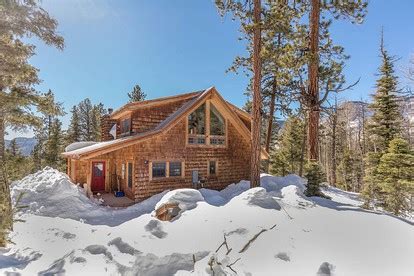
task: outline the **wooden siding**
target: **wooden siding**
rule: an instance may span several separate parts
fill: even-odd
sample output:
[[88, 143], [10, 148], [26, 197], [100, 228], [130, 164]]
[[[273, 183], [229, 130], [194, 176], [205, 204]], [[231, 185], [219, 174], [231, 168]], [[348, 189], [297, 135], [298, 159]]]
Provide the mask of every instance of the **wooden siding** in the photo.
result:
[[[213, 146], [207, 147], [188, 147], [184, 138], [186, 129], [186, 120], [182, 119], [178, 124], [167, 133], [128, 147], [122, 149], [109, 154], [111, 160], [114, 159], [117, 169], [117, 175], [121, 175], [121, 167], [123, 162], [128, 162], [125, 160], [133, 160], [134, 164], [134, 183], [132, 191], [126, 186], [126, 176], [121, 185], [127, 196], [138, 201], [145, 199], [153, 195], [169, 189], [186, 188], [192, 188], [192, 170], [198, 170], [200, 178], [205, 180], [204, 187], [212, 189], [221, 189], [232, 183], [235, 183], [245, 179], [249, 179], [250, 157], [249, 143], [241, 137], [236, 128], [231, 124], [228, 125], [228, 147], [217, 147]], [[150, 179], [150, 163], [159, 160], [169, 161], [186, 160], [183, 163], [183, 173], [184, 177], [171, 177]], [[208, 163], [211, 159], [217, 161], [217, 172], [215, 176], [208, 176]]]
[[120, 124], [122, 120], [127, 118], [131, 118], [131, 135], [148, 131], [153, 129], [157, 126], [174, 112], [178, 110], [180, 107], [191, 99], [182, 99], [184, 100], [177, 101], [167, 104], [148, 107], [143, 107], [134, 111], [130, 115], [122, 117], [117, 120], [110, 119], [110, 115], [104, 115], [101, 119], [101, 141], [113, 140], [113, 137], [109, 133], [110, 130], [115, 123], [117, 124], [117, 137], [121, 137]]
[[157, 106], [147, 108], [143, 108], [136, 111], [132, 114], [132, 133], [142, 133], [153, 129], [189, 100], [187, 99], [185, 100], [178, 101], [167, 105]]
[[[119, 178], [121, 189], [129, 198], [140, 201], [163, 191], [181, 188], [193, 188], [192, 179], [192, 171], [197, 170], [200, 179], [204, 180], [204, 187], [212, 189], [222, 189], [232, 183], [236, 183], [242, 180], [248, 180], [250, 175], [250, 145], [248, 124], [233, 111], [228, 109], [225, 103], [218, 94], [212, 93], [202, 101], [207, 101], [208, 106], [212, 102], [226, 120], [226, 143], [222, 145], [208, 145], [209, 137], [206, 137], [206, 145], [187, 144], [187, 116], [196, 106], [189, 110], [170, 127], [161, 133], [136, 142], [130, 146], [125, 145], [108, 153], [103, 152], [81, 160], [71, 159], [69, 160], [74, 168], [72, 179], [75, 183], [91, 183], [91, 162], [95, 160], [101, 160], [106, 162], [106, 192], [117, 190], [117, 179]], [[152, 107], [136, 109], [132, 115], [132, 129], [135, 133], [148, 131], [154, 128], [190, 99], [186, 99]], [[167, 162], [182, 161], [182, 176], [151, 178], [151, 166], [153, 161], [163, 161]], [[107, 116], [107, 121], [102, 123], [103, 139], [112, 138], [108, 133], [114, 122]], [[132, 188], [127, 185], [127, 162], [133, 163], [134, 178]], [[209, 161], [216, 161], [216, 175], [209, 175]], [[124, 163], [125, 169], [125, 174], [122, 178], [122, 167]], [[117, 130], [119, 136], [119, 126]]]

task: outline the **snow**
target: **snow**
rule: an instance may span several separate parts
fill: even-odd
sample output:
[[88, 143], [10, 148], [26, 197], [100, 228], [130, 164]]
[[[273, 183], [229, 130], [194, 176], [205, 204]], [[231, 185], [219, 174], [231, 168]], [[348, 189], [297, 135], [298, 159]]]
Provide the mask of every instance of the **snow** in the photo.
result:
[[86, 147], [97, 144], [99, 142], [88, 141], [84, 141], [82, 142], [76, 142], [72, 143], [65, 148], [65, 152], [69, 152], [72, 151]]
[[163, 196], [160, 201], [156, 204], [155, 209], [157, 209], [166, 204], [178, 204], [178, 207], [183, 211], [189, 210], [193, 209], [197, 207], [197, 202], [202, 201], [204, 201], [204, 197], [202, 195], [198, 190], [192, 189], [180, 189], [178, 190], [170, 191]]
[[[13, 199], [21, 192], [25, 192], [22, 204], [28, 204], [29, 208], [23, 210], [18, 216], [25, 221], [15, 223], [11, 239], [15, 243], [0, 251], [0, 274], [45, 275], [212, 275], [212, 267], [216, 274], [248, 275], [411, 275], [414, 270], [414, 229], [411, 221], [386, 214], [361, 209], [359, 195], [328, 187], [324, 190], [333, 200], [304, 196], [305, 181], [297, 176], [275, 177], [262, 174], [260, 187], [249, 189], [249, 182], [245, 181], [230, 185], [223, 191], [182, 189], [162, 193], [128, 208], [118, 209], [102, 206], [88, 199], [81, 188], [72, 184], [66, 176], [52, 169], [48, 168], [12, 184]], [[170, 202], [178, 203], [182, 211], [181, 215], [171, 222], [160, 221], [154, 217], [154, 208]], [[230, 251], [223, 245], [224, 237]]]

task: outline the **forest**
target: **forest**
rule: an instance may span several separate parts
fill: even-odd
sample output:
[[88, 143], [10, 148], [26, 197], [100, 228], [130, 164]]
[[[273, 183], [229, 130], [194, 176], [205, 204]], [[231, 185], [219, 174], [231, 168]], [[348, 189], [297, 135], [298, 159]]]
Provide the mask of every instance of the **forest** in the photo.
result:
[[[346, 79], [344, 69], [350, 57], [342, 46], [335, 43], [331, 35], [332, 25], [336, 20], [345, 20], [355, 24], [363, 24], [369, 9], [368, 1], [266, 0], [216, 0], [215, 4], [221, 16], [229, 15], [240, 24], [240, 41], [246, 45], [247, 54], [234, 57], [234, 63], [230, 64], [227, 73], [245, 74], [250, 81], [246, 91], [239, 91], [248, 98], [243, 109], [252, 115], [252, 158], [251, 187], [258, 186], [260, 172], [283, 176], [294, 174], [305, 177], [308, 181], [306, 195], [327, 197], [319, 188], [327, 183], [344, 190], [360, 193], [364, 200], [364, 208], [381, 208], [396, 215], [400, 215], [413, 210], [414, 180], [414, 139], [413, 118], [409, 116], [409, 110], [413, 108], [414, 58], [403, 76], [412, 86], [403, 86], [397, 73], [396, 62], [398, 58], [387, 50], [386, 44], [391, 44], [385, 32], [378, 33], [378, 58], [380, 62], [373, 91], [364, 91], [372, 96], [370, 101], [339, 101], [341, 92], [356, 88], [359, 81]], [[9, 229], [12, 223], [12, 215], [15, 209], [11, 204], [9, 192], [10, 183], [47, 166], [66, 172], [66, 164], [60, 153], [72, 142], [100, 140], [100, 118], [108, 112], [102, 103], [93, 103], [87, 97], [69, 110], [65, 110], [52, 91], [37, 91], [34, 86], [39, 83], [38, 70], [28, 61], [36, 52], [36, 48], [24, 38], [35, 37], [50, 46], [64, 51], [64, 38], [57, 32], [58, 22], [40, 7], [40, 1], [5, 1], [0, 4], [0, 116], [0, 207], [3, 229]], [[10, 130], [16, 131], [33, 128], [37, 144], [29, 157], [22, 154], [14, 140], [5, 148], [5, 133]], [[151, 91], [143, 92], [138, 84], [128, 94], [130, 101], [141, 101], [151, 97]], [[260, 160], [260, 147], [264, 147], [271, 155], [267, 163]], [[61, 118], [68, 113], [71, 119], [67, 129], [63, 129]]]

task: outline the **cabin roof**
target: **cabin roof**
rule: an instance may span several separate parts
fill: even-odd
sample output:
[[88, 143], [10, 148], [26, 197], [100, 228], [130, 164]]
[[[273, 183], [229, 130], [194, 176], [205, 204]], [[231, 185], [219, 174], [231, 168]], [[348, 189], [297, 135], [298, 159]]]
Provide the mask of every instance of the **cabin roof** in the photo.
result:
[[192, 99], [196, 98], [206, 90], [199, 90], [201, 91], [190, 92], [172, 96], [164, 97], [148, 100], [136, 102], [132, 102], [128, 103], [111, 113], [110, 116], [111, 119], [118, 119], [134, 111], [141, 109], [159, 105], [164, 105], [170, 103], [179, 101]]
[[[210, 87], [210, 88], [200, 91], [183, 94], [175, 96], [139, 102], [129, 103], [114, 112], [116, 115], [110, 118], [116, 119], [127, 110], [131, 112], [135, 110], [156, 104], [161, 104], [168, 102], [183, 100], [189, 100], [164, 120], [153, 129], [126, 137], [120, 138], [114, 140], [101, 142], [88, 146], [74, 150], [62, 153], [63, 157], [68, 157], [76, 159], [91, 158], [96, 156], [105, 154], [150, 138], [167, 131], [187, 113], [194, 107], [208, 97], [215, 93], [218, 97], [231, 112], [232, 118], [236, 123], [240, 125], [241, 130], [246, 138], [250, 138], [250, 132], [242, 122], [239, 116], [242, 116], [250, 120], [250, 115], [242, 110], [224, 100], [214, 87]], [[262, 155], [268, 159], [268, 153], [264, 151]]]

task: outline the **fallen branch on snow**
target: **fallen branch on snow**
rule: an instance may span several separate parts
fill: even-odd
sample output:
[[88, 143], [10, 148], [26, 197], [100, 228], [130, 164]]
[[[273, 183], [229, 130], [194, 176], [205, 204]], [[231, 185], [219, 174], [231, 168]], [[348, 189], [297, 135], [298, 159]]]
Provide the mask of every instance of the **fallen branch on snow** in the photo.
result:
[[219, 246], [215, 252], [217, 253], [223, 245], [225, 245], [227, 250], [226, 255], [228, 255], [232, 250], [232, 248], [229, 248], [226, 237], [226, 234], [224, 234], [224, 239], [223, 243]]
[[248, 249], [252, 242], [253, 242], [263, 233], [269, 230], [271, 230], [275, 228], [276, 226], [276, 224], [271, 227], [272, 228], [267, 229], [263, 229], [259, 232], [253, 236], [253, 238], [249, 240], [239, 252], [239, 253], [243, 253], [244, 252]]

